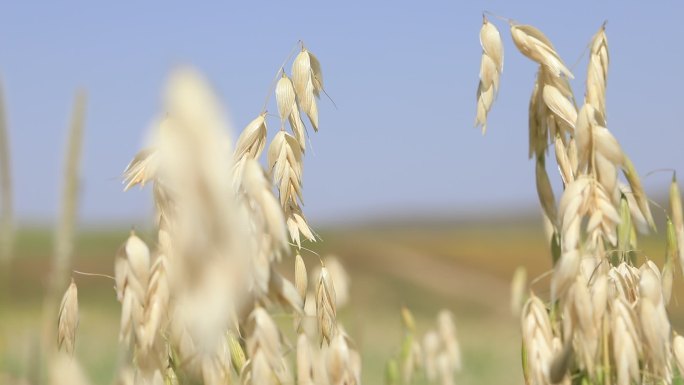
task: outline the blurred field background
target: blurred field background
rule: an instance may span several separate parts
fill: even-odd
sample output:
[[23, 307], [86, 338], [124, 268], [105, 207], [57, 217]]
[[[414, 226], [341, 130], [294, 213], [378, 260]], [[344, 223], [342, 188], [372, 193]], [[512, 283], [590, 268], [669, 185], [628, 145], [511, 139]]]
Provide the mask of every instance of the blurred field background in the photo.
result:
[[[319, 228], [322, 242], [306, 245], [321, 255], [334, 254], [343, 262], [351, 277], [351, 302], [339, 313], [361, 349], [364, 361], [363, 377], [366, 384], [382, 384], [385, 361], [399, 349], [401, 338], [400, 307], [405, 304], [413, 311], [421, 332], [433, 327], [437, 311], [444, 307], [454, 312], [463, 355], [463, 370], [456, 378], [458, 384], [508, 383], [521, 384], [519, 320], [511, 314], [509, 284], [513, 272], [521, 263], [527, 267], [530, 280], [540, 276], [551, 267], [540, 221], [532, 214], [487, 220], [435, 221], [390, 221]], [[39, 348], [42, 296], [47, 286], [48, 260], [52, 253], [52, 233], [47, 229], [25, 229], [18, 232], [16, 255], [11, 266], [9, 288], [3, 291], [0, 343], [0, 370], [7, 373], [39, 375], [35, 371]], [[78, 284], [81, 316], [77, 339], [76, 356], [84, 365], [95, 385], [112, 383], [117, 363], [117, 344], [120, 306], [116, 299], [112, 281], [106, 278], [73, 274]], [[117, 249], [126, 238], [130, 229], [121, 228], [92, 231], [82, 230], [77, 237], [73, 269], [90, 273], [113, 274], [113, 260]], [[652, 235], [642, 242], [642, 251], [661, 266], [664, 254], [659, 235]], [[675, 330], [684, 326], [684, 307], [677, 304], [684, 290], [677, 278], [671, 310]], [[532, 288], [541, 296], [548, 295], [547, 280], [542, 278]], [[140, 236], [152, 245], [154, 235], [152, 231], [139, 230]], [[303, 255], [308, 265], [319, 257], [304, 250]], [[285, 259], [286, 270], [292, 266], [290, 259]]]

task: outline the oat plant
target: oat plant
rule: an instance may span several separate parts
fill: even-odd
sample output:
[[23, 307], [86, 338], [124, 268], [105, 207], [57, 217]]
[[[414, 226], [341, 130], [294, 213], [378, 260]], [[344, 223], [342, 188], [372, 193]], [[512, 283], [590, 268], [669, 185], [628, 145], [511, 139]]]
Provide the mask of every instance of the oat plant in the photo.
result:
[[[527, 384], [670, 384], [681, 375], [684, 353], [684, 339], [672, 330], [666, 309], [671, 297], [674, 270], [683, 263], [684, 238], [681, 199], [675, 176], [670, 189], [670, 208], [664, 228], [667, 235], [667, 253], [664, 264], [659, 266], [638, 248], [638, 235], [656, 230], [648, 200], [635, 167], [609, 128], [605, 101], [609, 63], [609, 55], [605, 23], [593, 37], [588, 47], [588, 64], [584, 97], [578, 104], [571, 86], [572, 74], [548, 37], [535, 27], [508, 21], [511, 37], [518, 51], [537, 65], [537, 74], [529, 104], [529, 155], [534, 161], [537, 190], [545, 221], [549, 230], [549, 244], [553, 261], [549, 294], [532, 287], [521, 311], [523, 372]], [[484, 128], [499, 82], [503, 60], [503, 46], [497, 28], [485, 17], [480, 35], [483, 51], [478, 90], [476, 124]], [[562, 191], [558, 202], [548, 175], [549, 164], [561, 174]], [[519, 293], [522, 280], [519, 273], [513, 286]], [[520, 295], [515, 294], [512, 306], [517, 312]]]
[[[319, 131], [318, 101], [325, 88], [319, 59], [300, 42], [286, 62], [292, 61], [289, 75], [284, 65], [279, 69], [273, 88], [277, 110], [276, 123], [268, 122], [275, 117], [264, 109], [245, 128], [234, 143], [222, 107], [205, 79], [192, 68], [180, 68], [172, 73], [165, 89], [162, 112], [154, 126], [150, 145], [135, 156], [124, 172], [125, 189], [151, 183], [156, 213], [156, 239], [150, 243], [132, 231], [114, 258], [116, 295], [121, 304], [120, 343], [123, 358], [117, 381], [123, 384], [347, 384], [360, 384], [361, 360], [354, 343], [336, 318], [338, 302], [347, 300], [336, 295], [336, 284], [346, 294], [348, 283], [334, 260], [321, 260], [320, 273], [310, 277], [300, 253], [306, 251], [301, 242], [317, 240], [302, 211], [303, 168], [309, 130]], [[72, 284], [65, 295], [59, 317], [60, 346], [65, 353], [73, 350], [77, 318], [76, 289]], [[291, 283], [275, 267], [282, 261], [295, 270], [295, 284]], [[274, 316], [285, 312], [291, 320], [292, 330], [274, 322]], [[278, 127], [269, 144], [268, 128]], [[267, 148], [265, 165], [261, 163], [262, 153]]]

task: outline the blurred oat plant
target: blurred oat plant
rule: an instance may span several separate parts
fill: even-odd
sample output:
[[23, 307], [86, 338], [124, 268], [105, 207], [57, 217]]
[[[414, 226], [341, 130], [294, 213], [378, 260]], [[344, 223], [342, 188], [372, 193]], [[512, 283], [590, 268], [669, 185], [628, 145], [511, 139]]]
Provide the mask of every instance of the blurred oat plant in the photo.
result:
[[[266, 168], [259, 161], [267, 143], [267, 107], [244, 129], [233, 147], [229, 127], [215, 95], [202, 76], [190, 68], [176, 70], [171, 76], [165, 93], [164, 110], [154, 128], [152, 144], [138, 153], [124, 171], [125, 189], [151, 182], [156, 210], [157, 239], [152, 249], [133, 232], [115, 257], [116, 296], [121, 303], [120, 342], [125, 359], [119, 370], [119, 384], [294, 384], [353, 384], [360, 383], [361, 360], [354, 344], [335, 317], [339, 300], [334, 287], [347, 288], [346, 274], [329, 271], [324, 260], [317, 278], [310, 286], [306, 266], [300, 255], [302, 240], [317, 240], [302, 212], [303, 155], [306, 149], [307, 127], [302, 118], [303, 113], [315, 132], [319, 127], [317, 100], [323, 91], [323, 78], [319, 59], [300, 43], [292, 64], [290, 77], [281, 66], [274, 87], [280, 127], [268, 147]], [[72, 283], [63, 299], [59, 319], [59, 345], [67, 353], [73, 352], [77, 319], [76, 287]], [[275, 264], [294, 252], [295, 281], [294, 285], [275, 269]], [[296, 341], [290, 341], [285, 330], [274, 321], [273, 314], [284, 310], [291, 316]]]
[[[670, 191], [671, 211], [666, 223], [667, 253], [662, 268], [640, 253], [637, 244], [637, 234], [656, 229], [648, 200], [634, 166], [608, 128], [605, 102], [609, 60], [605, 23], [590, 42], [585, 98], [578, 106], [569, 82], [574, 77], [548, 38], [535, 27], [508, 21], [513, 42], [520, 52], [539, 66], [529, 106], [529, 156], [534, 158], [537, 189], [548, 232], [553, 264], [549, 297], [543, 298], [532, 290], [521, 311], [523, 370], [527, 384], [671, 384], [684, 367], [684, 338], [672, 332], [666, 306], [670, 300], [675, 266], [684, 263], [684, 230], [680, 193], [674, 176]], [[476, 124], [484, 128], [498, 87], [503, 61], [503, 45], [497, 28], [485, 17], [480, 34], [483, 51], [478, 90]], [[563, 192], [557, 205], [547, 170], [549, 147], [553, 148], [555, 162], [563, 183]], [[512, 288], [519, 293], [525, 285], [523, 273], [518, 273]], [[512, 308], [519, 309], [520, 294], [514, 294]]]

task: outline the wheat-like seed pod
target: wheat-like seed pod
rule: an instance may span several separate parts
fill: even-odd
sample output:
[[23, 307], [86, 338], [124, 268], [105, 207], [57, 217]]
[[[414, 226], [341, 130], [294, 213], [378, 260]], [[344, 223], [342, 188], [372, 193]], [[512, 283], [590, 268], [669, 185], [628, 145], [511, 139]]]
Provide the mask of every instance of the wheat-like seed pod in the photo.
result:
[[[252, 363], [251, 372], [253, 384], [268, 383], [275, 379], [281, 383], [289, 383], [291, 380], [283, 359], [283, 353], [281, 345], [281, 338], [279, 330], [267, 312], [262, 307], [256, 307], [251, 313], [248, 321], [247, 342], [247, 354], [251, 357]], [[266, 382], [261, 382], [260, 378], [266, 380]]]
[[[335, 298], [336, 309], [343, 308], [349, 300], [350, 296], [350, 287], [351, 287], [349, 275], [344, 267], [338, 258], [332, 255], [328, 255], [323, 260], [323, 264], [327, 269], [331, 279], [334, 284]], [[313, 277], [320, 277], [320, 267], [313, 270]]]
[[122, 306], [120, 333], [119, 337], [121, 341], [129, 342], [133, 333], [135, 333], [137, 338], [141, 337], [139, 327], [142, 323], [145, 300], [150, 271], [149, 270], [150, 259], [149, 250], [144, 242], [132, 232], [124, 245], [120, 249], [116, 257], [115, 270], [117, 285], [117, 290]]
[[306, 266], [300, 254], [298, 253], [295, 258], [295, 286], [298, 293], [303, 300], [306, 298], [306, 294], [308, 286], [308, 278], [307, 273]]
[[622, 170], [629, 184], [633, 196], [643, 216], [651, 229], [655, 229], [656, 227], [650, 209], [649, 202], [640, 180], [639, 176], [630, 159], [626, 155], [624, 158], [624, 164]]
[[321, 338], [328, 342], [330, 344], [337, 331], [336, 322], [336, 297], [334, 285], [326, 266], [322, 266], [316, 290], [316, 302], [317, 316]]
[[142, 328], [143, 341], [141, 341], [141, 345], [149, 349], [160, 335], [162, 325], [165, 321], [168, 311], [170, 296], [170, 290], [167, 272], [167, 266], [168, 262], [165, 255], [159, 254], [151, 268], [150, 280], [147, 289], [145, 300], [145, 309]]
[[272, 141], [269, 148], [268, 155], [269, 170], [271, 170], [274, 182], [278, 187], [280, 195], [280, 202], [287, 219], [287, 226], [292, 240], [299, 246], [301, 246], [300, 234], [312, 242], [316, 239], [301, 213], [300, 203], [302, 199], [301, 187], [302, 181], [302, 155], [300, 147], [297, 140], [285, 131], [280, 131]]
[[611, 311], [612, 319], [611, 318], [612, 345], [618, 385], [627, 385], [639, 381], [640, 376], [639, 359], [641, 352], [641, 340], [638, 329], [636, 318], [631, 307], [624, 299], [617, 298], [612, 301]]
[[546, 308], [538, 297], [532, 295], [528, 300], [522, 312], [522, 335], [524, 347], [526, 354], [526, 359], [524, 364], [526, 381], [531, 384], [536, 385], [543, 385], [549, 383], [548, 372], [553, 354], [553, 334], [551, 325]]
[[360, 384], [360, 363], [358, 355], [349, 345], [349, 342], [344, 333], [337, 333], [332, 339], [326, 353], [327, 368], [328, 378], [330, 385], [355, 385]]
[[487, 116], [498, 91], [500, 78], [503, 68], [503, 47], [500, 34], [497, 28], [483, 16], [483, 24], [480, 33], [480, 42], [483, 49], [480, 70], [480, 79], [477, 91], [477, 114], [475, 124], [476, 128], [481, 126], [483, 135], [486, 131], [487, 125]]
[[557, 165], [561, 176], [563, 181], [563, 185], [566, 186], [575, 180], [575, 170], [572, 164], [568, 155], [568, 151], [562, 141], [560, 135], [557, 135], [554, 141], [554, 145]]
[[255, 226], [259, 228], [257, 235], [261, 234], [267, 237], [264, 243], [271, 258], [279, 259], [280, 255], [286, 250], [288, 246], [283, 212], [272, 192], [271, 185], [265, 175], [263, 170], [257, 162], [253, 159], [246, 159], [242, 176], [242, 184], [251, 212], [250, 218], [255, 222]]
[[323, 89], [323, 81], [320, 64], [317, 58], [308, 50], [303, 47], [293, 62], [292, 69], [292, 78], [299, 103], [302, 109], [307, 115], [315, 131], [318, 131], [318, 110], [316, 100]]
[[267, 129], [265, 117], [267, 113], [261, 113], [245, 127], [238, 138], [234, 153], [234, 159], [236, 163], [245, 156], [248, 155], [254, 159], [258, 159], [260, 156], [265, 146], [266, 140]]
[[574, 97], [567, 78], [554, 76], [545, 66], [539, 65], [533, 91], [530, 99], [529, 110], [529, 157], [535, 156], [542, 157], [546, 151], [548, 140], [560, 136], [565, 144], [566, 135], [574, 132], [576, 112], [573, 101]]
[[73, 354], [75, 345], [76, 331], [79, 322], [78, 305], [78, 291], [74, 280], [72, 279], [70, 284], [63, 296], [59, 309], [58, 318], [58, 335], [57, 340], [59, 350], [63, 349], [69, 354]]
[[315, 385], [314, 374], [314, 366], [312, 349], [309, 340], [305, 334], [299, 334], [297, 340], [297, 353], [296, 357], [297, 379], [297, 385]]
[[639, 291], [640, 299], [638, 309], [644, 348], [644, 357], [649, 371], [656, 378], [671, 378], [671, 350], [670, 346], [671, 330], [663, 299], [660, 278], [652, 269], [658, 267], [648, 267], [642, 266], [639, 283]]
[[574, 322], [573, 332], [575, 341], [575, 349], [584, 369], [593, 377], [595, 374], [595, 363], [598, 347], [598, 341], [599, 332], [594, 315], [594, 311], [591, 294], [583, 277], [578, 275], [574, 283], [569, 290], [566, 300], [565, 306], [569, 306], [569, 312]]
[[543, 65], [556, 77], [563, 75], [572, 80], [573, 75], [563, 62], [555, 50], [552, 43], [543, 33], [533, 26], [511, 24], [511, 35], [516, 46], [522, 54], [541, 65]]
[[609, 62], [609, 57], [607, 39], [605, 31], [605, 22], [592, 39], [590, 50], [589, 63], [587, 73], [585, 102], [591, 104], [605, 116], [606, 108], [606, 104], [605, 100], [606, 96], [607, 77]]

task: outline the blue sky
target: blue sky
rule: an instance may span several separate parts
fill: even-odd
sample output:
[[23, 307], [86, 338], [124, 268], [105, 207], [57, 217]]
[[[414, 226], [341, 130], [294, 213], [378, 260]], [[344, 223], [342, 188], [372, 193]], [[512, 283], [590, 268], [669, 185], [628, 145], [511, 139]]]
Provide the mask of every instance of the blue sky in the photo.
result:
[[[608, 91], [609, 126], [642, 173], [667, 166], [684, 170], [682, 118], [684, 79], [680, 69], [684, 58], [682, 2], [514, 2], [510, 1], [276, 2], [254, 1], [181, 4], [166, 1], [118, 2], [6, 3], [0, 13], [0, 70], [9, 117], [17, 214], [22, 221], [51, 221], [57, 212], [65, 135], [75, 89], [84, 86], [89, 95], [84, 155], [81, 212], [82, 222], [140, 223], [152, 213], [150, 190], [123, 193], [118, 176], [144, 141], [150, 122], [159, 111], [162, 86], [172, 67], [188, 63], [201, 70], [217, 89], [237, 131], [259, 113], [275, 71], [300, 38], [321, 59], [327, 90], [339, 108], [326, 100], [320, 101], [321, 131], [312, 137], [313, 151], [307, 154], [304, 174], [305, 213], [317, 223], [389, 215], [409, 216], [417, 212], [462, 215], [534, 207], [536, 200], [533, 165], [527, 158], [527, 108], [536, 66], [516, 51], [504, 22], [495, 21], [504, 38], [505, 64], [500, 94], [490, 114], [489, 131], [484, 138], [473, 126], [480, 51], [478, 36], [483, 9], [537, 26], [548, 35], [568, 65], [575, 63], [602, 22], [607, 19], [611, 61]], [[574, 93], [581, 99], [587, 57], [575, 69]], [[656, 191], [669, 181], [664, 173], [646, 178], [647, 190]]]

